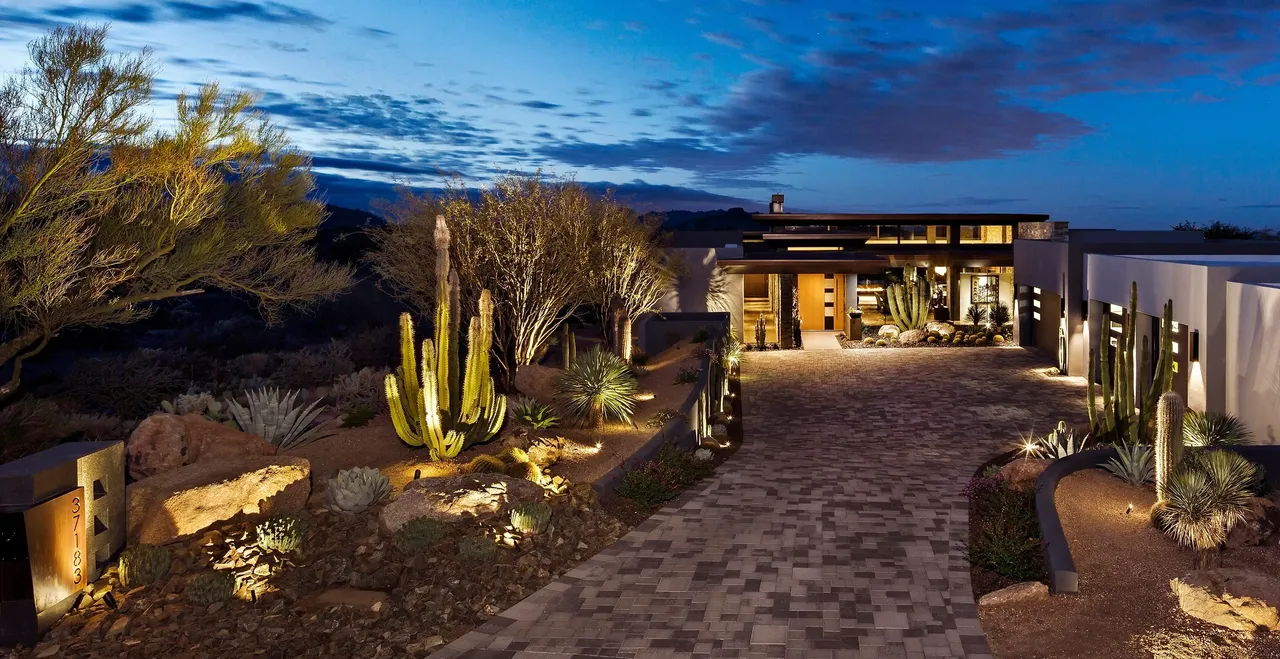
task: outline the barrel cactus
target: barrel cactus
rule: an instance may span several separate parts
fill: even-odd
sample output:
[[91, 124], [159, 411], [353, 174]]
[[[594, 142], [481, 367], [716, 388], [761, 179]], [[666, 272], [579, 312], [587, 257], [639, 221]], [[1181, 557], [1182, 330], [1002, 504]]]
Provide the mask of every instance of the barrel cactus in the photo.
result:
[[461, 557], [468, 560], [479, 561], [491, 559], [496, 552], [497, 548], [496, 544], [489, 538], [472, 536], [460, 538], [458, 542], [458, 550]]
[[1185, 407], [1183, 400], [1176, 392], [1169, 391], [1160, 396], [1157, 407], [1157, 420], [1155, 450], [1156, 457], [1155, 476], [1157, 500], [1165, 500], [1169, 481], [1180, 463], [1182, 454]]
[[127, 588], [153, 584], [165, 578], [169, 573], [172, 560], [169, 550], [165, 547], [145, 544], [141, 544], [126, 550], [120, 555], [118, 568], [119, 578], [122, 584]]
[[407, 522], [397, 530], [395, 539], [397, 547], [402, 553], [413, 554], [421, 552], [437, 544], [448, 534], [449, 528], [448, 524], [440, 520], [428, 517], [420, 517]]
[[186, 591], [189, 602], [198, 605], [207, 605], [227, 601], [234, 595], [237, 585], [236, 577], [232, 573], [225, 571], [211, 571], [200, 574], [188, 585]]
[[390, 487], [389, 480], [376, 468], [363, 467], [340, 471], [336, 477], [329, 480], [326, 490], [325, 507], [335, 513], [358, 514], [363, 512], [388, 494]]
[[504, 472], [506, 468], [506, 464], [501, 458], [491, 455], [483, 454], [485, 455], [478, 455], [464, 466], [463, 471], [467, 473], [500, 473]]
[[297, 550], [301, 545], [306, 534], [308, 525], [306, 519], [298, 516], [290, 515], [281, 515], [266, 520], [257, 525], [256, 529], [259, 545], [262, 549], [278, 553], [287, 553]]
[[525, 534], [535, 534], [544, 532], [548, 527], [552, 514], [551, 507], [544, 502], [530, 502], [517, 507], [510, 512], [511, 525], [518, 531]]

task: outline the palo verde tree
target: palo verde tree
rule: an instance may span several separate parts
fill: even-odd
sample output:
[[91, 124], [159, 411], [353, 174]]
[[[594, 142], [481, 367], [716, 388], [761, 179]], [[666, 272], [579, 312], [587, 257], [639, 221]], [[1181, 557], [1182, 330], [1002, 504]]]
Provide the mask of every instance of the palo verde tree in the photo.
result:
[[174, 128], [155, 132], [143, 109], [151, 99], [154, 74], [149, 52], [128, 56], [111, 54], [106, 48], [107, 28], [60, 27], [30, 45], [30, 65], [0, 89], [0, 159], [7, 174], [0, 192], [0, 317], [6, 329], [0, 344], [0, 365], [11, 369], [7, 383], [0, 384], [0, 397], [12, 394], [19, 387], [22, 365], [67, 327], [131, 322], [147, 315], [150, 303], [216, 287], [253, 296], [269, 320], [282, 306], [302, 303], [339, 292], [350, 284], [349, 269], [318, 263], [307, 244], [324, 218], [323, 204], [307, 198], [314, 185], [307, 157], [291, 148], [286, 135], [251, 110], [255, 97], [245, 93], [224, 93], [213, 83], [191, 96], [179, 95]]
[[591, 222], [592, 237], [587, 248], [591, 256], [589, 288], [594, 302], [600, 306], [601, 317], [613, 325], [610, 335], [615, 353], [630, 362], [632, 348], [632, 327], [641, 315], [656, 311], [659, 303], [672, 289], [676, 283], [680, 264], [664, 247], [659, 222], [652, 219], [640, 220], [632, 210], [619, 203], [609, 195], [593, 203]]

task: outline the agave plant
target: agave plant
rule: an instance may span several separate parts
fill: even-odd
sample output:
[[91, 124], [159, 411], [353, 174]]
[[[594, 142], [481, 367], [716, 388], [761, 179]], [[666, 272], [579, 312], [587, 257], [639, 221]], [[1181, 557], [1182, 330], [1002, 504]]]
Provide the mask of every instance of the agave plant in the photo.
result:
[[294, 448], [329, 435], [322, 435], [324, 424], [312, 425], [315, 419], [325, 408], [315, 401], [305, 406], [295, 404], [299, 391], [289, 391], [282, 395], [279, 389], [264, 388], [259, 390], [246, 392], [248, 399], [248, 408], [244, 407], [232, 398], [227, 399], [232, 416], [241, 430], [260, 436], [281, 449]]
[[1137, 443], [1117, 446], [1117, 457], [1113, 458], [1103, 465], [1105, 469], [1117, 477], [1134, 486], [1141, 486], [1154, 480], [1154, 454], [1151, 446]]
[[608, 417], [628, 423], [633, 415], [638, 384], [626, 361], [619, 356], [596, 347], [590, 351], [579, 356], [556, 382], [556, 390], [566, 409], [571, 415], [586, 422], [591, 427], [601, 428]]
[[1252, 433], [1240, 419], [1232, 415], [1209, 412], [1205, 413], [1187, 409], [1184, 418], [1184, 440], [1186, 445], [1192, 447], [1211, 447], [1248, 444], [1252, 438]]
[[389, 479], [376, 468], [369, 467], [362, 467], [345, 470], [341, 470], [336, 477], [329, 480], [325, 494], [325, 507], [336, 513], [360, 514], [387, 495], [390, 488]]
[[1082, 450], [1090, 436], [1086, 435], [1077, 443], [1074, 429], [1068, 429], [1064, 420], [1059, 422], [1055, 430], [1041, 441], [1041, 445], [1044, 451], [1050, 458], [1059, 459], [1078, 453]]
[[1213, 552], [1223, 543], [1234, 526], [1244, 521], [1251, 510], [1253, 496], [1251, 490], [1256, 474], [1255, 466], [1237, 453], [1226, 451], [1208, 451], [1189, 458], [1182, 468], [1173, 475], [1166, 486], [1166, 496], [1153, 513], [1153, 520], [1160, 529], [1180, 544], [1199, 553], [1199, 565], [1205, 566]]
[[550, 406], [531, 398], [522, 396], [515, 400], [512, 409], [515, 419], [521, 424], [536, 430], [551, 428], [557, 426], [560, 419], [553, 414]]

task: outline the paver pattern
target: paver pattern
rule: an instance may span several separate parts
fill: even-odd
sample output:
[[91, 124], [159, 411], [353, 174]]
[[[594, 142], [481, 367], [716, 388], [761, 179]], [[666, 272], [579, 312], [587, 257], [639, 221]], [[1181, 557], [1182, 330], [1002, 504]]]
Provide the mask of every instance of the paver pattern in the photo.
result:
[[748, 354], [743, 368], [744, 446], [712, 479], [677, 499], [615, 544], [529, 598], [433, 655], [438, 658], [745, 657], [868, 658], [991, 657], [978, 618], [962, 547], [967, 538], [967, 504], [959, 492], [980, 463], [1009, 448], [1019, 432], [1046, 432], [1061, 418], [1077, 424], [1085, 421], [1083, 380], [1044, 377], [1045, 362], [1017, 347], [967, 350], [795, 351]]

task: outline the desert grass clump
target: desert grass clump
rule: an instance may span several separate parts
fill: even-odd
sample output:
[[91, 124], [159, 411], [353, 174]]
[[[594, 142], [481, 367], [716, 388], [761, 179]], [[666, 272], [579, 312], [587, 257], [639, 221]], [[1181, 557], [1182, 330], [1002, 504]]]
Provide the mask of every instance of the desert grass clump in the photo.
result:
[[118, 573], [121, 584], [128, 588], [153, 584], [158, 582], [168, 576], [172, 562], [172, 557], [169, 550], [162, 546], [139, 544], [124, 551], [120, 556], [118, 566]]
[[1167, 482], [1164, 495], [1151, 514], [1156, 527], [1183, 546], [1196, 552], [1198, 567], [1208, 567], [1217, 548], [1223, 544], [1234, 526], [1246, 520], [1253, 503], [1252, 489], [1257, 475], [1255, 466], [1240, 455], [1229, 451], [1209, 451], [1190, 458]]
[[485, 537], [469, 536], [458, 539], [458, 551], [460, 556], [465, 559], [471, 561], [486, 561], [492, 559], [496, 553], [497, 549], [496, 543], [492, 540]]
[[308, 524], [305, 518], [293, 515], [281, 515], [265, 520], [257, 525], [256, 530], [259, 547], [264, 550], [279, 553], [287, 553], [295, 551], [300, 548], [307, 533]]
[[566, 411], [572, 416], [589, 427], [600, 428], [610, 418], [629, 423], [633, 415], [638, 384], [627, 362], [617, 355], [604, 351], [598, 347], [581, 355], [556, 381], [556, 391]]
[[1248, 444], [1254, 435], [1240, 419], [1232, 415], [1188, 410], [1183, 419], [1185, 446], [1200, 448]]

